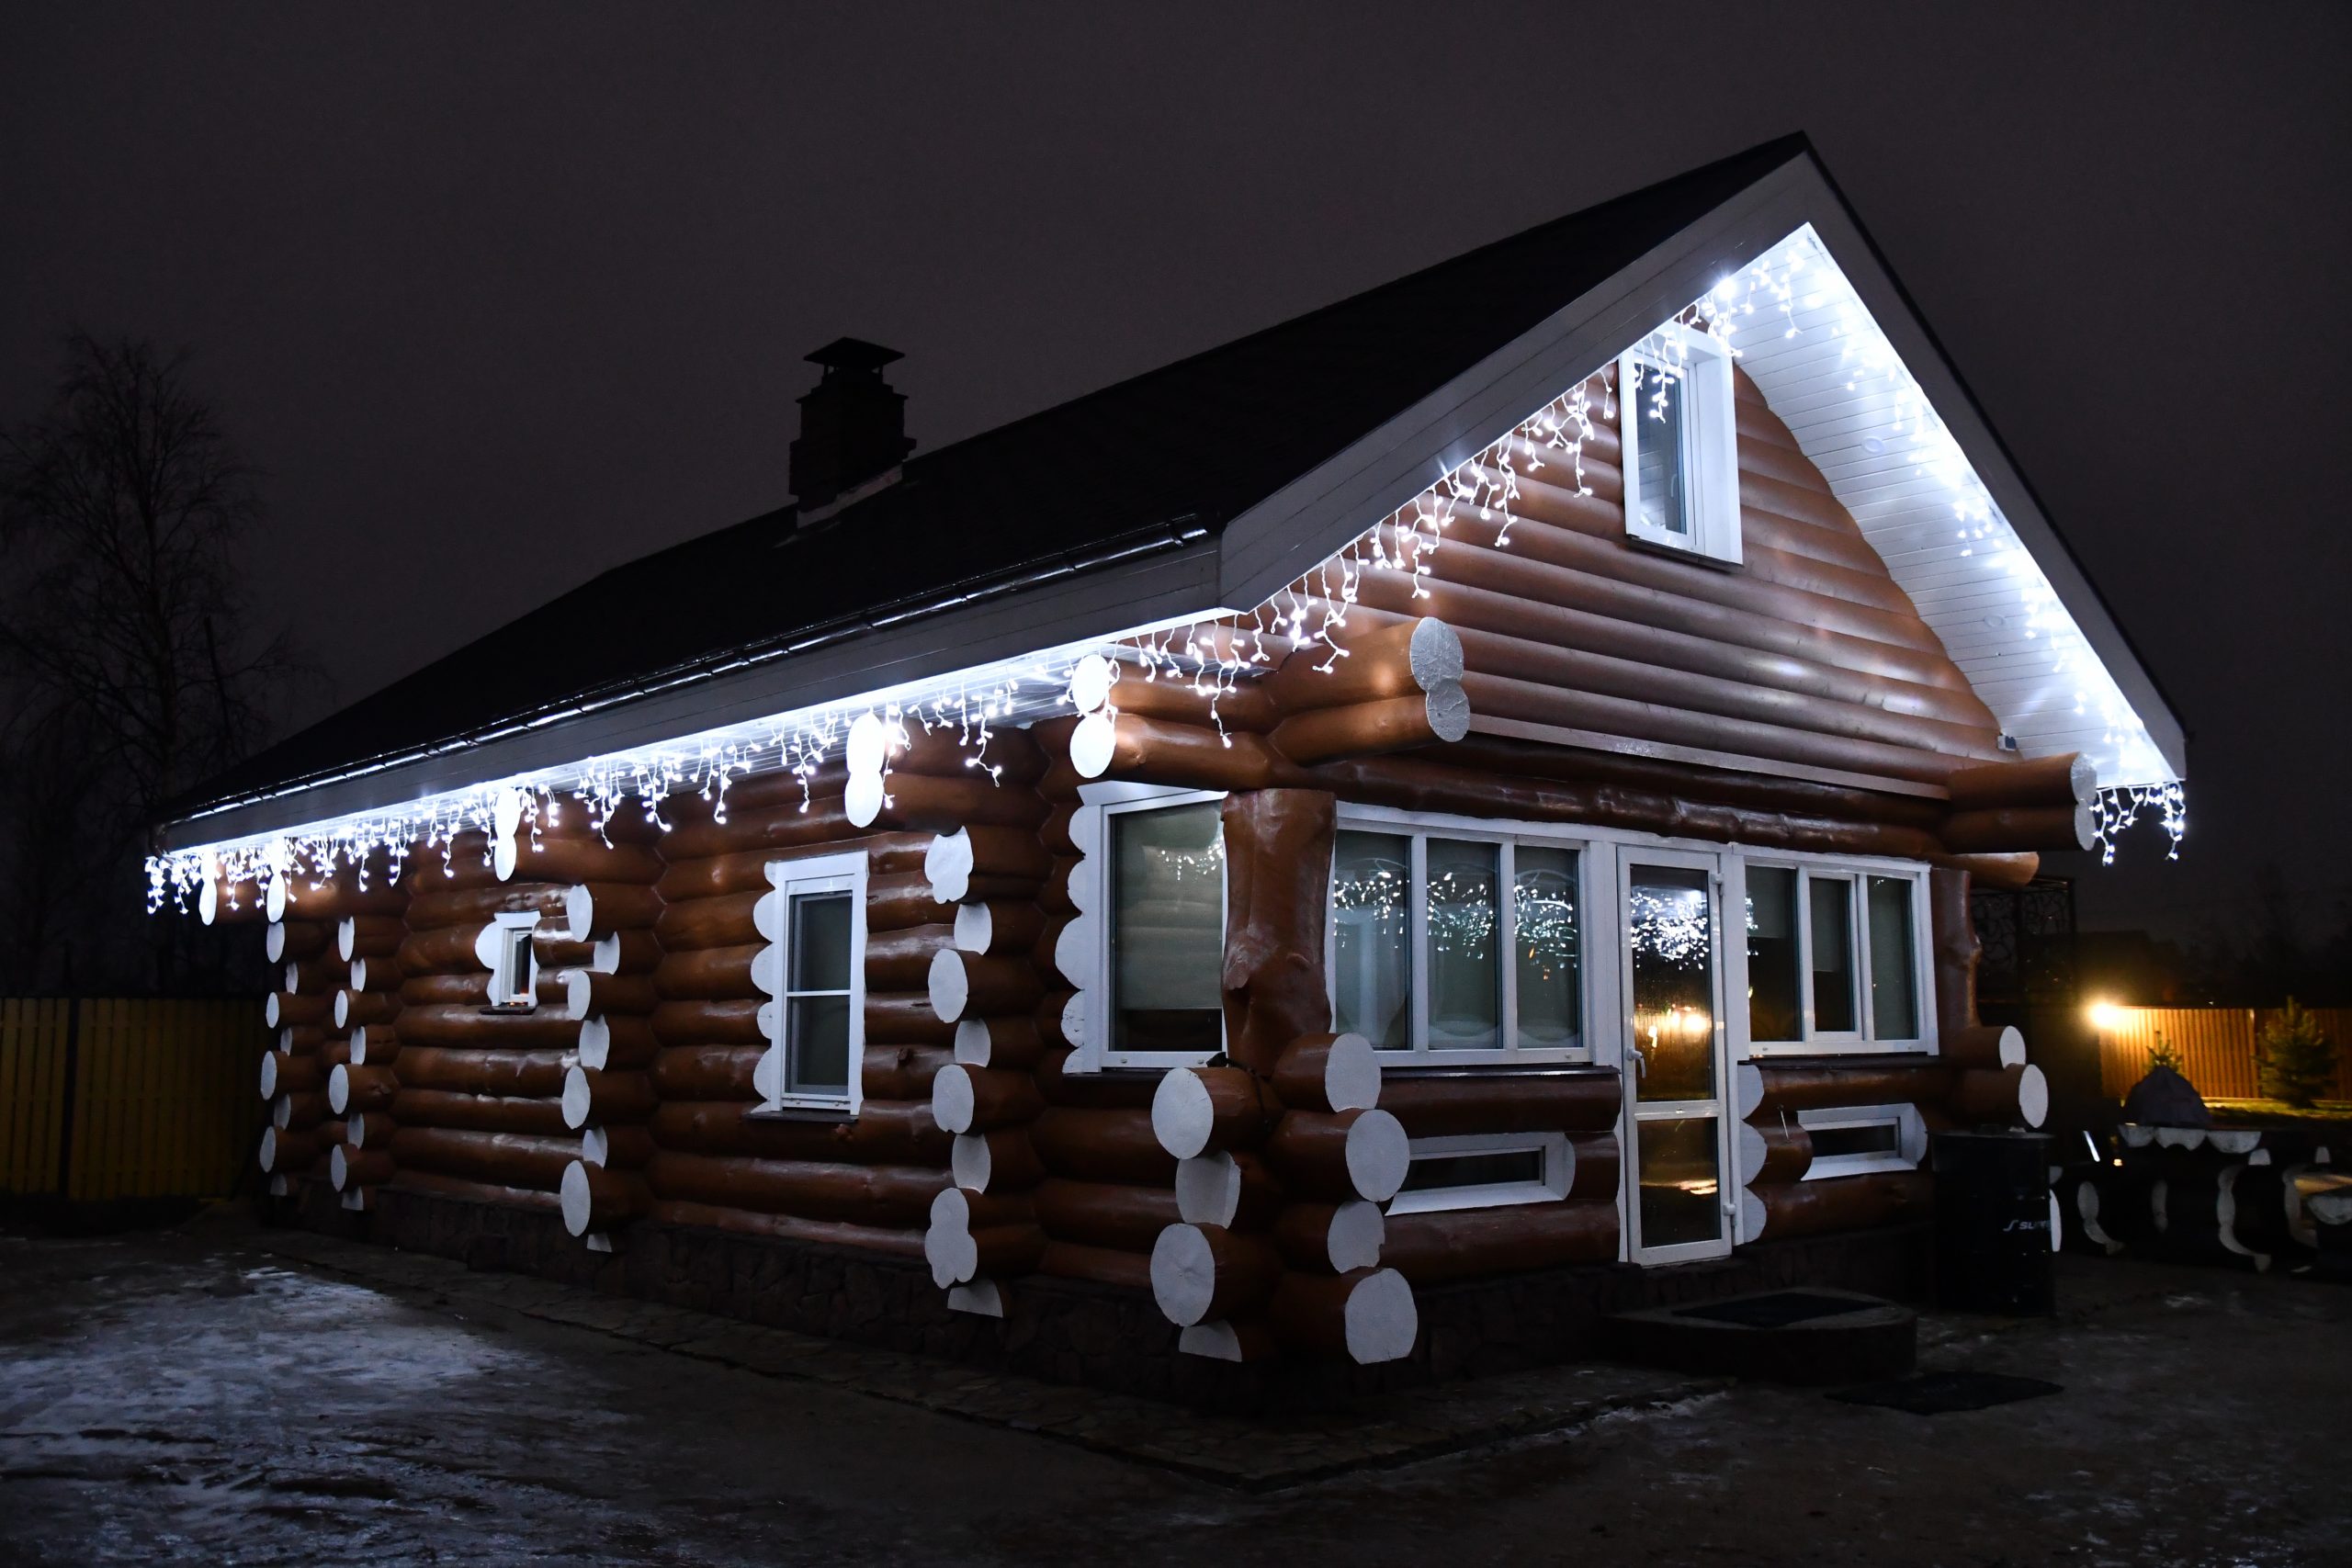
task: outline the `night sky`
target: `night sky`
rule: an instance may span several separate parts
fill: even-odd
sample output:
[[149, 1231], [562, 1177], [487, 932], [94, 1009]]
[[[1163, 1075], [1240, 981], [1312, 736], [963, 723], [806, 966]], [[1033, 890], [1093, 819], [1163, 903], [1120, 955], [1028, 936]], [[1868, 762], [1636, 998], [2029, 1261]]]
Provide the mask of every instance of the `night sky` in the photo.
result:
[[11, 6], [0, 28], [0, 420], [39, 408], [70, 325], [184, 344], [266, 481], [274, 525], [254, 563], [264, 615], [288, 619], [348, 701], [616, 562], [780, 504], [806, 351], [846, 333], [899, 347], [911, 430], [925, 450], [1793, 129], [1808, 131], [2190, 728], [2191, 840], [2174, 868], [2152, 826], [2079, 890], [2086, 923], [2196, 931], [2248, 914], [2247, 868], [2275, 859], [2320, 926], [2352, 892], [2338, 793], [2352, 767], [2345, 270], [2352, 247], [2348, 6], [1573, 6], [961, 7], [932, 6]]

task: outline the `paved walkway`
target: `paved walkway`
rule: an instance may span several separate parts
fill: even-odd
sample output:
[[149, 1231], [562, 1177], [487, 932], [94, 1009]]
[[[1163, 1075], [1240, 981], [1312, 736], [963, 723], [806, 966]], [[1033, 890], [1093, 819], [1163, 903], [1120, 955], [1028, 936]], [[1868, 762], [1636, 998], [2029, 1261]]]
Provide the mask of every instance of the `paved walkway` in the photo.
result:
[[961, 1418], [1038, 1435], [1250, 1492], [1290, 1486], [1367, 1467], [1401, 1464], [1476, 1446], [1578, 1428], [1606, 1415], [1669, 1406], [1727, 1387], [1724, 1382], [1613, 1365], [1587, 1365], [1364, 1398], [1341, 1410], [1283, 1418], [1257, 1419], [1220, 1416], [745, 1324], [724, 1316], [601, 1294], [534, 1278], [473, 1271], [450, 1260], [291, 1230], [250, 1232], [250, 1245], [277, 1258], [423, 1302], [492, 1306], [536, 1320], [594, 1331], [693, 1359], [773, 1377], [802, 1379]]

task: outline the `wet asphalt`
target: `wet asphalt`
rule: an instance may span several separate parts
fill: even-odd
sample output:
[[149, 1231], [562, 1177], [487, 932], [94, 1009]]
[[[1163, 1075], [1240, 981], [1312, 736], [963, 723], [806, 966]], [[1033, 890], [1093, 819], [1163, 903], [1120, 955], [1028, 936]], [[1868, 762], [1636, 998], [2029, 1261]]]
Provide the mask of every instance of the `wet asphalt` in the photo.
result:
[[1934, 1320], [1926, 1361], [2061, 1382], [2057, 1396], [1931, 1418], [1836, 1402], [1817, 1392], [1750, 1385], [1518, 1441], [1251, 1497], [1156, 1467], [824, 1384], [763, 1375], [507, 1312], [465, 1294], [406, 1297], [290, 1266], [217, 1218], [161, 1234], [73, 1240], [0, 1236], [0, 1563], [660, 1564], [936, 1563], [1458, 1565], [1490, 1562], [1700, 1564], [2239, 1564], [2300, 1568], [2352, 1563], [2352, 1289], [2290, 1279], [2064, 1258], [2062, 1315], [2021, 1327]]

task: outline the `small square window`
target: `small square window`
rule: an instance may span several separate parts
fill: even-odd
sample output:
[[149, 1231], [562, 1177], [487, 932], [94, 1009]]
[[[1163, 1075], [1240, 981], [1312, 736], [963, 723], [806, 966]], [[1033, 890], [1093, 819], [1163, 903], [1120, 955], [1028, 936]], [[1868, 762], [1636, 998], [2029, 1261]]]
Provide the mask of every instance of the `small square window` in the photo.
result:
[[1706, 333], [1674, 329], [1663, 347], [1647, 344], [1625, 354], [1619, 362], [1619, 401], [1624, 510], [1629, 538], [1734, 565], [1742, 560], [1736, 418], [1731, 362], [1723, 346]]

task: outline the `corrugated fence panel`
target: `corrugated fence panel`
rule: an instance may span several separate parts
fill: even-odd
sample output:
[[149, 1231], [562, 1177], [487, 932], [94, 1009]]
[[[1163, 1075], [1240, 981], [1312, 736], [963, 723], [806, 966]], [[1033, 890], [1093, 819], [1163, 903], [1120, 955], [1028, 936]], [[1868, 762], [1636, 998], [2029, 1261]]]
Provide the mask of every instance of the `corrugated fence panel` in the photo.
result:
[[252, 1091], [254, 1065], [271, 1043], [246, 999], [0, 999], [0, 1193], [27, 1196], [58, 1194], [69, 1097], [71, 1100], [71, 1156], [63, 1194], [76, 1201], [228, 1195], [249, 1163], [266, 1109]]
[[58, 998], [0, 999], [0, 1194], [43, 1195], [57, 1191], [59, 1148], [72, 1002]]
[[[2102, 1092], [2120, 1100], [2145, 1074], [2157, 1032], [2182, 1056], [2184, 1077], [2207, 1099], [2259, 1099], [2259, 1032], [2277, 1016], [2276, 1010], [2235, 1008], [2118, 1008], [2115, 1021], [2099, 1031]], [[2337, 1046], [2335, 1098], [2352, 1100], [2352, 1009], [2312, 1009], [2324, 1033]]]

